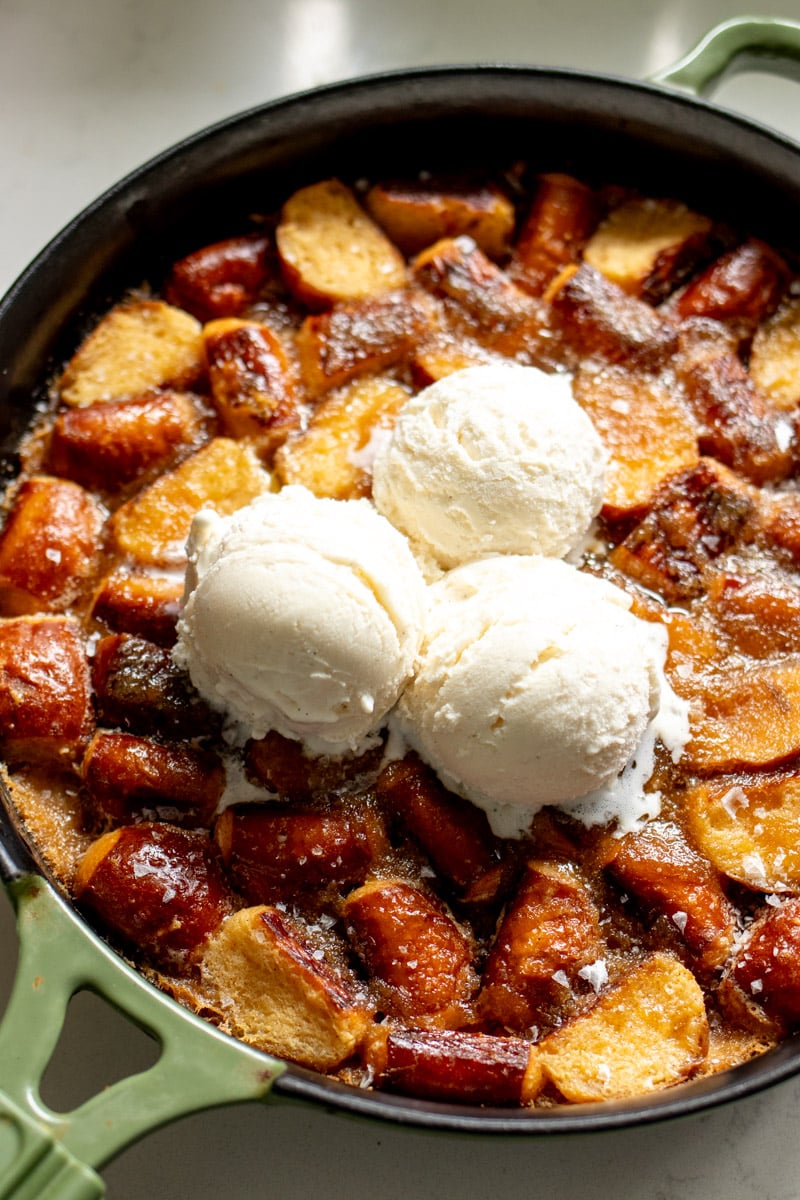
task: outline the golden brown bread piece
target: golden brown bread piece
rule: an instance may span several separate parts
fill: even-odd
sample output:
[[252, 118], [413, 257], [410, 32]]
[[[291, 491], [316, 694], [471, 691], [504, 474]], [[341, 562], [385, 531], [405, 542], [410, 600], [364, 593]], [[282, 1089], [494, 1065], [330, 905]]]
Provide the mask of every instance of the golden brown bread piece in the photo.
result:
[[329, 179], [300, 189], [285, 202], [275, 235], [281, 264], [287, 284], [295, 296], [311, 308], [325, 308], [338, 301], [357, 299], [402, 287], [406, 281], [406, 268], [402, 255], [362, 207], [352, 190], [337, 179]]
[[306, 944], [282, 912], [268, 905], [241, 909], [228, 918], [211, 939], [200, 964], [203, 987], [215, 997], [230, 1033], [259, 1048], [321, 1071], [332, 1070], [355, 1053], [373, 1021], [370, 1009], [351, 982], [334, 970]]
[[186, 312], [159, 300], [139, 300], [117, 305], [108, 313], [82, 343], [64, 370], [59, 386], [61, 399], [68, 405], [78, 407], [138, 394], [166, 386], [188, 388], [200, 377], [203, 365], [200, 323]]
[[269, 476], [261, 467], [253, 449], [245, 442], [220, 437], [214, 439], [171, 471], [163, 475], [117, 510], [111, 522], [111, 533], [117, 550], [131, 557], [136, 563], [158, 565], [179, 564], [185, 560], [185, 544], [194, 515], [202, 508], [208, 507], [223, 515], [233, 513], [270, 487]]
[[407, 255], [415, 254], [441, 238], [469, 235], [489, 257], [499, 259], [507, 256], [515, 223], [515, 209], [507, 195], [494, 183], [479, 184], [438, 182], [427, 180], [416, 180], [412, 183], [386, 182], [374, 185], [365, 196], [366, 207], [396, 245]]
[[94, 496], [75, 483], [47, 476], [34, 476], [23, 481], [17, 492], [0, 537], [0, 612], [10, 615], [44, 610], [61, 611], [76, 601], [96, 568], [100, 547], [99, 541], [106, 515], [105, 510]]
[[306, 429], [283, 444], [276, 454], [274, 466], [276, 475], [283, 484], [301, 484], [318, 496], [347, 500], [370, 495], [372, 459], [382, 436], [388, 436], [398, 413], [410, 396], [408, 390], [389, 377], [365, 376], [326, 396], [316, 408]]
[[673, 290], [686, 274], [694, 268], [703, 252], [708, 250], [712, 226], [710, 219], [689, 209], [683, 204], [670, 199], [632, 198], [610, 211], [583, 247], [583, 260], [628, 292], [657, 299]]
[[538, 1058], [548, 1078], [569, 1101], [582, 1102], [618, 1099], [639, 1095], [680, 1082], [702, 1062], [708, 1043], [708, 1025], [702, 991], [690, 971], [668, 955], [658, 952], [630, 971], [619, 984], [599, 998], [593, 1008], [544, 1039], [538, 1046]]
[[93, 722], [89, 668], [81, 628], [74, 618], [58, 615], [34, 615], [0, 620], [0, 751], [8, 763], [48, 761], [64, 764], [82, 748], [91, 731]]

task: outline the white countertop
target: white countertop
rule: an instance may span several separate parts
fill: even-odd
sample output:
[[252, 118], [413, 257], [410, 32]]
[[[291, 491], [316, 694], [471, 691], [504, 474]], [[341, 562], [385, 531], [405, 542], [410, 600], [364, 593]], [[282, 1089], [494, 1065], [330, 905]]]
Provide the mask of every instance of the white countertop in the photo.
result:
[[[140, 0], [0, 0], [0, 294], [50, 237], [99, 192], [148, 157], [207, 124], [282, 94], [347, 77], [393, 67], [454, 62], [526, 62], [642, 77], [673, 62], [716, 22], [738, 14], [728, 0], [663, 0], [656, 6], [632, 0], [348, 0]], [[797, 1200], [800, 1195], [800, 1077], [759, 1096], [682, 1122], [616, 1133], [545, 1140], [505, 1140], [405, 1131], [295, 1104], [248, 1105], [196, 1115], [158, 1132], [127, 1151], [104, 1171], [111, 1200], [150, 1200], [154, 1197], [245, 1200], [323, 1196], [328, 1200], [501, 1200], [569, 1200], [582, 1195], [619, 1200]], [[62, 1040], [46, 1094], [67, 1103], [76, 1079], [97, 1075], [108, 1058], [134, 1062], [141, 1037], [97, 1002], [81, 1003]], [[800, 138], [800, 94], [797, 83], [743, 75], [720, 88], [715, 100]], [[0, 1003], [9, 990], [16, 949], [11, 907], [0, 898]], [[750, 13], [800, 18], [798, 1], [750, 2], [741, 8]]]

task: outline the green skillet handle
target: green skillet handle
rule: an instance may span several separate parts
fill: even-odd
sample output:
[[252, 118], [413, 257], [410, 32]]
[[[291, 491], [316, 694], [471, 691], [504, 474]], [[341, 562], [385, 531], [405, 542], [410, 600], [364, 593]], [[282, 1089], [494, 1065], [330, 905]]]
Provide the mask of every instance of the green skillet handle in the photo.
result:
[[[16, 908], [20, 950], [17, 972], [9, 1004], [0, 1026], [0, 1200], [93, 1200], [106, 1192], [96, 1169], [142, 1135], [188, 1113], [222, 1104], [263, 1098], [284, 1065], [233, 1040], [172, 1002], [129, 967], [83, 925], [77, 915], [41, 877], [30, 874], [8, 886]], [[60, 1035], [70, 998], [80, 989], [92, 989], [158, 1040], [161, 1056], [150, 1069], [122, 1079], [69, 1113], [55, 1113], [42, 1102], [39, 1091], [42, 1076]]]
[[726, 76], [745, 70], [756, 69], [800, 80], [800, 24], [778, 18], [739, 17], [727, 21], [715, 27], [691, 50], [675, 64], [650, 77], [651, 82], [662, 84], [699, 96], [709, 95]]

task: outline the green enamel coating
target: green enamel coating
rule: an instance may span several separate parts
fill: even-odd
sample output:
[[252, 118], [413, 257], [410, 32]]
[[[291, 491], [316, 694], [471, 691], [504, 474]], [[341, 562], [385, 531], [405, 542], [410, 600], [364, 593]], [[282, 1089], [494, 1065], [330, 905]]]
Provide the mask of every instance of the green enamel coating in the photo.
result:
[[[16, 907], [20, 950], [13, 991], [0, 1028], [0, 1200], [91, 1200], [104, 1195], [103, 1183], [94, 1170], [140, 1136], [185, 1114], [222, 1104], [264, 1098], [285, 1065], [231, 1039], [182, 1008], [153, 987], [95, 936], [50, 885], [37, 876], [26, 876], [8, 887]], [[150, 1069], [116, 1082], [69, 1113], [55, 1113], [43, 1103], [37, 1089], [58, 1040], [71, 996], [81, 989], [93, 990], [160, 1042], [161, 1056]]]
[[728, 75], [748, 69], [758, 69], [800, 80], [800, 24], [778, 18], [738, 17], [716, 26], [685, 56], [666, 70], [650, 77], [652, 82], [663, 84], [700, 96], [708, 95]]

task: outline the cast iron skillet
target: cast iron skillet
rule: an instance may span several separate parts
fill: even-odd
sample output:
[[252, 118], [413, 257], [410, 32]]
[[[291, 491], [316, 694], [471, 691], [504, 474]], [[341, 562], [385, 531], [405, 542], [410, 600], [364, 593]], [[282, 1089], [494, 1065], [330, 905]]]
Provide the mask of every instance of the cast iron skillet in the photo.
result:
[[[239, 231], [248, 212], [274, 208], [296, 187], [331, 174], [351, 176], [509, 163], [522, 158], [545, 171], [571, 171], [585, 179], [633, 184], [648, 193], [672, 195], [774, 243], [800, 251], [795, 230], [800, 203], [800, 145], [699, 99], [729, 71], [760, 64], [800, 78], [800, 26], [786, 22], [739, 19], [715, 28], [684, 60], [647, 85], [576, 71], [507, 66], [451, 67], [385, 74], [316, 90], [258, 108], [198, 134], [132, 173], [78, 217], [43, 251], [0, 304], [0, 451], [4, 471], [14, 472], [13, 447], [53, 373], [90, 323], [130, 286], [162, 279], [169, 264], [188, 250]], [[88, 928], [51, 881], [18, 825], [5, 795], [0, 797], [0, 872], [17, 911], [20, 953], [16, 982], [0, 1034], [0, 1200], [87, 1200], [104, 1194], [96, 1169], [132, 1141], [171, 1119], [213, 1105], [278, 1093], [400, 1123], [464, 1132], [531, 1135], [612, 1129], [695, 1112], [751, 1093], [800, 1071], [800, 1047], [796, 1040], [747, 1065], [640, 1100], [546, 1111], [476, 1109], [361, 1091], [251, 1050], [189, 1014], [147, 983]], [[38, 1084], [59, 1036], [69, 998], [82, 988], [96, 991], [154, 1036], [162, 1054], [152, 1069], [122, 1080], [68, 1114], [56, 1114], [41, 1102]]]

